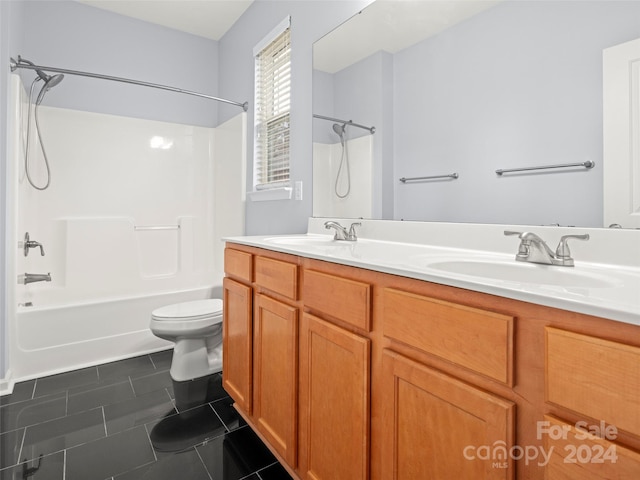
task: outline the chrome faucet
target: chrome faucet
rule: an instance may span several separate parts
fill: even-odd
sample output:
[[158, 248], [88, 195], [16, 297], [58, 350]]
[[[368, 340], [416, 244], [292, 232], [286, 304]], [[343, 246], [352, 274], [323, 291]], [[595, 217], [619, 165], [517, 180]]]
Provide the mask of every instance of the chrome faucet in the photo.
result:
[[358, 222], [351, 224], [349, 231], [344, 227], [337, 222], [333, 221], [328, 221], [324, 223], [325, 229], [335, 229], [334, 240], [352, 241], [356, 241], [357, 237], [355, 227], [362, 224]]
[[18, 283], [26, 285], [32, 283], [44, 281], [51, 282], [51, 273], [43, 274], [35, 274], [25, 273], [18, 276]]
[[571, 256], [567, 241], [570, 239], [589, 240], [589, 234], [577, 235], [568, 235], [562, 236], [557, 247], [555, 253], [550, 249], [544, 240], [534, 233], [528, 232], [504, 231], [504, 235], [518, 235], [521, 241], [516, 256], [516, 260], [526, 262], [562, 266], [574, 266], [574, 260]]

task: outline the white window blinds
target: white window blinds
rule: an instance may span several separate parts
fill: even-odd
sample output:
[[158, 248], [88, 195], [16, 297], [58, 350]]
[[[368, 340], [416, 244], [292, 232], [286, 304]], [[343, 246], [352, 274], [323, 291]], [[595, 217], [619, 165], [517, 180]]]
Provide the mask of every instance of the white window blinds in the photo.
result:
[[288, 18], [286, 24], [267, 45], [261, 48], [255, 55], [255, 128], [256, 136], [254, 146], [254, 182], [256, 190], [260, 190], [285, 186], [289, 184], [290, 96], [291, 75], [290, 60], [291, 43]]

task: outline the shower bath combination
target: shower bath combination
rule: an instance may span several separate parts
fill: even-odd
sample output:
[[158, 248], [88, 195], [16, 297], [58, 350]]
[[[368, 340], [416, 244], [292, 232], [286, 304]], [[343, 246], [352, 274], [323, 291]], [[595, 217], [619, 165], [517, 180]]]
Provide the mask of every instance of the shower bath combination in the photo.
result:
[[[41, 129], [39, 124], [38, 109], [48, 91], [60, 83], [64, 79], [64, 74], [48, 75], [39, 69], [35, 69], [37, 75], [31, 84], [29, 92], [26, 138], [25, 155], [25, 171], [28, 182], [34, 188], [38, 190], [46, 190], [49, 186], [51, 182], [51, 170], [48, 158], [41, 134]], [[37, 97], [33, 108], [34, 112], [36, 132], [43, 156], [46, 172], [46, 183], [42, 186], [37, 185], [31, 177], [29, 152], [30, 146], [31, 114], [33, 99], [33, 95], [35, 84], [39, 81], [43, 81], [44, 83]], [[18, 62], [29, 65], [34, 66], [33, 63], [18, 56]]]
[[[10, 59], [11, 72], [17, 69], [25, 69], [34, 70], [37, 75], [31, 85], [29, 95], [29, 112], [27, 122], [27, 138], [25, 152], [26, 175], [29, 182], [33, 187], [39, 190], [44, 190], [49, 187], [51, 179], [51, 172], [48, 160], [41, 137], [38, 118], [38, 108], [47, 92], [62, 81], [65, 74], [106, 80], [154, 88], [208, 99], [241, 107], [246, 112], [248, 108], [248, 102], [238, 102], [175, 87], [125, 78], [87, 72], [36, 65], [18, 55], [18, 60]], [[29, 155], [30, 125], [31, 107], [34, 87], [37, 82], [42, 80], [44, 83], [35, 102], [34, 112], [37, 134], [43, 154], [47, 175], [47, 180], [44, 186], [37, 186], [32, 180], [29, 169]], [[45, 71], [55, 72], [55, 75], [48, 75]]]

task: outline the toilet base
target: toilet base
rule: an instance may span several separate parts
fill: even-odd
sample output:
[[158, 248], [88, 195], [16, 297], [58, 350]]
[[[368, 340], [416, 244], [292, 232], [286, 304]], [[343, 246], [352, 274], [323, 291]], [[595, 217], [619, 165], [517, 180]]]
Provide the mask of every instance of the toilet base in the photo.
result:
[[207, 344], [204, 338], [188, 339], [184, 338], [176, 341], [170, 370], [170, 375], [173, 380], [179, 382], [191, 380], [222, 371], [222, 345], [220, 344], [213, 348], [207, 348]]

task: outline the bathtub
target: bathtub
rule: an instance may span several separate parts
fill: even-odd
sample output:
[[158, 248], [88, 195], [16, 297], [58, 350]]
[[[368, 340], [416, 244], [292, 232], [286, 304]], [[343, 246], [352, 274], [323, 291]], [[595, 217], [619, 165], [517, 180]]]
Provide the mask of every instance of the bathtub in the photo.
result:
[[71, 304], [56, 305], [53, 299], [42, 298], [39, 305], [35, 300], [33, 306], [19, 305], [16, 312], [15, 330], [12, 340], [12, 366], [11, 377], [12, 383], [67, 371], [171, 348], [172, 343], [155, 337], [149, 330], [150, 314], [153, 309], [169, 304], [209, 298], [221, 298], [221, 287], [200, 287], [180, 291], [114, 298]]
[[[41, 124], [46, 127], [47, 151], [55, 166], [51, 187], [43, 192], [31, 188], [25, 178], [24, 151], [28, 96], [18, 75], [12, 73], [7, 172], [7, 195], [11, 198], [6, 225], [6, 278], [2, 278], [6, 294], [6, 320], [0, 314], [0, 354], [6, 363], [0, 362], [0, 395], [10, 393], [17, 382], [170, 348], [172, 343], [157, 338], [148, 330], [152, 310], [161, 306], [186, 301], [221, 297], [222, 273], [224, 237], [244, 234], [245, 160], [247, 129], [245, 112], [214, 128], [170, 123], [46, 106], [40, 106]], [[19, 279], [26, 273], [51, 274], [51, 281], [23, 284]], [[32, 135], [34, 173], [43, 174], [43, 161]], [[26, 235], [43, 245], [46, 256], [37, 250], [23, 252]], [[174, 140], [171, 149], [154, 148], [149, 141], [157, 136]]]

